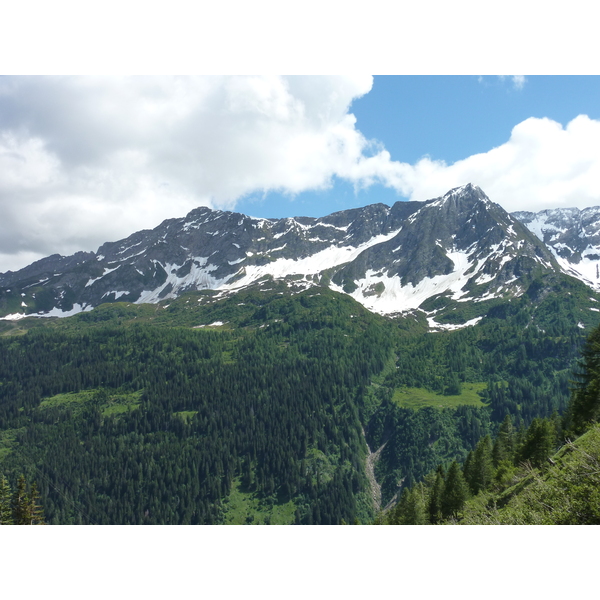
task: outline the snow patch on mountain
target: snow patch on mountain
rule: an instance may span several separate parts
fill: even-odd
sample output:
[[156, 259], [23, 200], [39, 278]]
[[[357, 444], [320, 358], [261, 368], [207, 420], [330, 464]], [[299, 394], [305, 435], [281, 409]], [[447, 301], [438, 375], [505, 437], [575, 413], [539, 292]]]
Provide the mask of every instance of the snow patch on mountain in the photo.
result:
[[88, 312], [92, 310], [94, 306], [88, 305], [74, 304], [72, 310], [64, 311], [57, 307], [46, 313], [37, 313], [29, 316], [52, 317], [66, 317], [74, 315], [83, 312]]
[[85, 284], [85, 287], [88, 287], [92, 285], [97, 281], [98, 281], [110, 273], [117, 270], [120, 266], [120, 265], [116, 267], [111, 269], [112, 268], [105, 268], [102, 275], [99, 277], [91, 279]]
[[[563, 270], [568, 274], [581, 280], [589, 286], [600, 291], [600, 260], [590, 258], [584, 255], [578, 263], [573, 263], [554, 252], [557, 261]], [[600, 252], [600, 249], [594, 248], [594, 252]]]
[[86, 305], [74, 304], [72, 310], [64, 311], [57, 307], [47, 312], [41, 312], [29, 314], [19, 313], [11, 314], [0, 317], [0, 320], [16, 321], [28, 317], [68, 317], [82, 312], [86, 312], [92, 310], [93, 306]]
[[114, 299], [115, 301], [119, 299], [121, 297], [129, 294], [131, 292], [127, 291], [110, 291], [103, 294], [102, 298], [109, 297], [110, 295], [114, 295]]
[[441, 324], [436, 322], [433, 317], [428, 317], [427, 319], [430, 329], [439, 330], [444, 330], [448, 331], [461, 329], [467, 327], [474, 326], [484, 318], [480, 316], [470, 320], [462, 324]]
[[198, 257], [194, 259], [189, 274], [181, 277], [177, 275], [177, 271], [184, 265], [172, 264], [168, 263], [164, 265], [160, 264], [165, 270], [167, 274], [167, 280], [160, 286], [151, 290], [144, 290], [135, 302], [136, 304], [149, 303], [156, 303], [163, 299], [172, 298], [176, 298], [179, 294], [191, 289], [217, 289], [226, 281], [231, 278], [219, 279], [210, 274], [219, 267], [211, 264], [207, 265], [208, 257]]
[[356, 247], [350, 246], [331, 246], [307, 257], [296, 259], [280, 258], [263, 265], [248, 265], [233, 276], [240, 274], [242, 277], [229, 284], [225, 281], [221, 282], [215, 289], [226, 289], [231, 290], [248, 286], [267, 275], [277, 279], [292, 275], [316, 275], [327, 269], [335, 267], [353, 261], [365, 250], [375, 245], [388, 241], [397, 235], [400, 230], [396, 230], [389, 233], [375, 236], [368, 241]]
[[598, 218], [600, 207], [590, 207], [580, 211], [576, 208], [566, 208], [541, 211], [537, 213], [525, 212], [517, 212], [513, 215], [518, 219], [548, 247], [565, 273], [579, 279], [594, 289], [600, 290], [600, 225]]
[[12, 313], [14, 314], [9, 314], [2, 317], [0, 317], [0, 320], [12, 321], [16, 321], [24, 318], [28, 316], [30, 316], [23, 313]]
[[[403, 312], [417, 308], [426, 300], [435, 295], [451, 292], [454, 299], [459, 298], [465, 294], [463, 288], [473, 274], [466, 274], [473, 266], [468, 253], [464, 251], [453, 250], [445, 253], [454, 264], [454, 269], [451, 273], [422, 279], [416, 286], [411, 283], [403, 285], [400, 277], [372, 270], [367, 270], [365, 277], [355, 282], [358, 287], [349, 295], [373, 312], [385, 315]], [[343, 292], [342, 287], [332, 283], [330, 287], [336, 291]]]

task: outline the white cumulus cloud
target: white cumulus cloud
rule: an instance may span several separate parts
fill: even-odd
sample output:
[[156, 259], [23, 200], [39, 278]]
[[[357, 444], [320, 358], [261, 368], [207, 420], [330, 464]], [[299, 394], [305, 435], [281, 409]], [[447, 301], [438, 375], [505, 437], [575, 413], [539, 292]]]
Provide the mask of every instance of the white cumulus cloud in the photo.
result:
[[526, 210], [537, 211], [548, 208], [569, 207], [583, 207], [600, 205], [600, 121], [594, 120], [585, 115], [579, 115], [565, 126], [546, 118], [529, 118], [514, 127], [507, 142], [485, 153], [477, 154], [451, 164], [424, 158], [412, 166], [404, 165], [405, 169], [399, 189], [416, 201], [438, 196], [453, 187], [469, 182], [479, 185], [492, 200], [500, 204], [508, 211]]
[[54, 252], [69, 253], [81, 249], [94, 249], [104, 241], [117, 239], [141, 228], [153, 227], [165, 218], [181, 216], [198, 205], [233, 208], [237, 199], [256, 191], [278, 190], [291, 193], [330, 187], [333, 175], [359, 177], [368, 142], [355, 127], [355, 118], [347, 111], [352, 101], [370, 91], [373, 77], [243, 77], [29, 77], [0, 79], [0, 271], [22, 266], [35, 254], [41, 257]]
[[[565, 126], [549, 119], [529, 118], [514, 127], [506, 144], [450, 164], [425, 157], [413, 164], [397, 161], [377, 140], [367, 140], [359, 130], [350, 108], [352, 101], [371, 91], [372, 77], [270, 77], [262, 76], [220, 77], [0, 77], [0, 271], [20, 268], [51, 253], [69, 254], [79, 250], [95, 250], [102, 242], [120, 239], [139, 229], [154, 227], [165, 218], [180, 217], [199, 205], [233, 209], [240, 198], [255, 192], [279, 191], [292, 194], [312, 189], [329, 189], [337, 176], [363, 189], [377, 183], [394, 189], [403, 197], [421, 201], [438, 196], [451, 188], [469, 182], [479, 185], [490, 197], [510, 211], [572, 206], [600, 205], [600, 122], [581, 114]], [[512, 84], [522, 86], [526, 79], [515, 76]]]

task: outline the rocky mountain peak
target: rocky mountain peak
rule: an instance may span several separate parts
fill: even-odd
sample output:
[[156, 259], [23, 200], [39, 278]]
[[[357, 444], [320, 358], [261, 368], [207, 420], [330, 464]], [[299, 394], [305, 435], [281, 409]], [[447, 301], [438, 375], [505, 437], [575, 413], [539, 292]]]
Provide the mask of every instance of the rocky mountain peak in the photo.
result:
[[564, 271], [581, 280], [595, 289], [600, 289], [600, 207], [589, 207], [581, 210], [577, 208], [563, 208], [543, 210], [538, 212], [520, 211], [512, 214], [519, 220], [549, 248]]
[[470, 183], [449, 190], [441, 199], [445, 201], [461, 201], [459, 200], [468, 201], [478, 201], [490, 202], [488, 197], [479, 186]]
[[[0, 274], [0, 314], [19, 319], [27, 314], [65, 316], [108, 302], [156, 303], [194, 290], [212, 290], [228, 296], [251, 286], [269, 290], [276, 282], [294, 293], [318, 284], [348, 294], [374, 312], [393, 314], [424, 309], [432, 326], [439, 326], [438, 312], [468, 302], [477, 304], [489, 299], [520, 296], [539, 271], [560, 271], [555, 255], [560, 256], [558, 244], [552, 252], [537, 236], [532, 224], [542, 219], [533, 213], [520, 217], [530, 229], [490, 200], [480, 187], [469, 183], [426, 202], [396, 202], [391, 208], [381, 203], [337, 212], [321, 218], [299, 217], [280, 219], [253, 218], [239, 213], [198, 207], [182, 218], [166, 220], [154, 229], [136, 232], [124, 240], [102, 244], [97, 253], [79, 253], [71, 257], [52, 256], [14, 273]], [[574, 215], [545, 214], [545, 232], [559, 229], [566, 235]], [[600, 220], [600, 210], [579, 217], [579, 231], [591, 231]], [[600, 226], [596, 230], [600, 244]]]

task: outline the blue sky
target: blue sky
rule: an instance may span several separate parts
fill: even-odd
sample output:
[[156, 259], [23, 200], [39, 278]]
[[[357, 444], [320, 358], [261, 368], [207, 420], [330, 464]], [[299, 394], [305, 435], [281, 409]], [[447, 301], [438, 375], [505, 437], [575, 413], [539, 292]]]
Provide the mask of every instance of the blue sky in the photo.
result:
[[[350, 110], [357, 118], [356, 126], [367, 139], [379, 141], [391, 154], [392, 159], [413, 164], [424, 156], [450, 164], [478, 153], [484, 153], [507, 142], [514, 126], [531, 117], [551, 119], [565, 126], [578, 115], [586, 115], [595, 120], [600, 119], [600, 76], [531, 76], [515, 79], [509, 76], [449, 76], [375, 76], [372, 91], [352, 102]], [[366, 189], [357, 189], [349, 182], [334, 177], [332, 187], [324, 190], [303, 192], [293, 196], [274, 192], [252, 194], [237, 203], [236, 210], [261, 217], [281, 217], [301, 215], [319, 217], [334, 211], [380, 202], [390, 205], [408, 198], [392, 188], [376, 184]], [[597, 201], [600, 206], [600, 188]]]
[[121, 239], [136, 231], [155, 227], [164, 219], [181, 217], [197, 206], [234, 210], [257, 217], [317, 216], [378, 202], [390, 205], [399, 200], [428, 200], [469, 182], [479, 185], [491, 199], [510, 211], [600, 205], [600, 77], [514, 76], [232, 76], [106, 76], [0, 76], [0, 271], [15, 270], [52, 253], [71, 254], [79, 250], [96, 250], [103, 242]]

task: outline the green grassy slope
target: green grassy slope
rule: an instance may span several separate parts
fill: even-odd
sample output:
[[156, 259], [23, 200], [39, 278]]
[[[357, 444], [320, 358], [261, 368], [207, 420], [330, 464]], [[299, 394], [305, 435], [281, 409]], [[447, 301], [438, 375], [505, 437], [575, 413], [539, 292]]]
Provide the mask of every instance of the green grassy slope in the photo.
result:
[[552, 458], [552, 462], [541, 468], [532, 468], [527, 465], [521, 466], [503, 489], [479, 494], [466, 503], [460, 519], [452, 521], [465, 524], [600, 524], [600, 425], [596, 425], [574, 442], [565, 444]]

